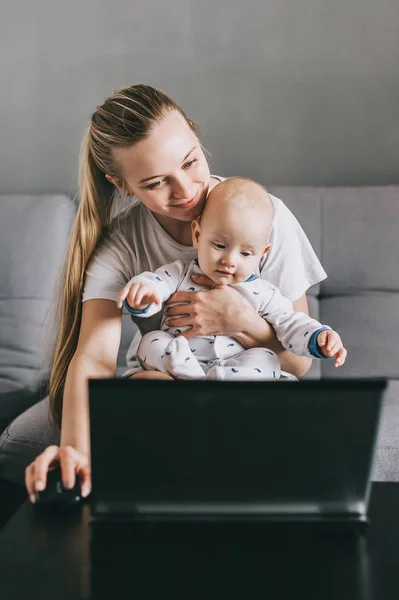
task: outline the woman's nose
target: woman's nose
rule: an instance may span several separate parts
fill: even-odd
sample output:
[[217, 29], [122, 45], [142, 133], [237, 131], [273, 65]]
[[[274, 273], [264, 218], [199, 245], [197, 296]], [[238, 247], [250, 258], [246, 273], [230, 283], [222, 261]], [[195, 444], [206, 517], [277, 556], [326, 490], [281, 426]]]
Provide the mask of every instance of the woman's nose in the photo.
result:
[[183, 177], [179, 177], [181, 178], [175, 180], [172, 185], [172, 193], [175, 198], [184, 199], [192, 199], [195, 195], [195, 190], [192, 189], [193, 187], [192, 181], [190, 179]]

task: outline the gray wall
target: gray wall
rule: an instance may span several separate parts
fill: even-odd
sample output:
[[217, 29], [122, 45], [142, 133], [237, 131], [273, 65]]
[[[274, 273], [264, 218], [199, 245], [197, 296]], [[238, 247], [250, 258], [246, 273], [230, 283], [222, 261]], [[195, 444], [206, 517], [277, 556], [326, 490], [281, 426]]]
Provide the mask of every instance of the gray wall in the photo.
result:
[[3, 9], [0, 24], [0, 80], [1, 98], [0, 193], [74, 191], [79, 143], [92, 110], [117, 88], [138, 82], [154, 84], [170, 94], [201, 127], [204, 144], [213, 155], [212, 171], [225, 175], [239, 174], [253, 177], [266, 184], [307, 185], [346, 185], [399, 183], [398, 161], [399, 133], [399, 0], [196, 0], [67, 0], [16, 0]]

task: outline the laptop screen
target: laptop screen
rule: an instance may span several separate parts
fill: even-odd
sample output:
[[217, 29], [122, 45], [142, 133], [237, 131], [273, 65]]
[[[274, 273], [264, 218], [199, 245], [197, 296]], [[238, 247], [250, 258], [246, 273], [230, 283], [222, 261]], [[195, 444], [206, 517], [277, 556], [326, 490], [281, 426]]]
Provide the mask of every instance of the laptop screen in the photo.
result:
[[170, 512], [282, 512], [363, 512], [366, 505], [382, 395], [386, 382], [381, 380], [333, 380], [290, 382], [236, 382], [121, 380], [91, 380], [89, 384], [92, 467], [94, 505], [99, 511]]

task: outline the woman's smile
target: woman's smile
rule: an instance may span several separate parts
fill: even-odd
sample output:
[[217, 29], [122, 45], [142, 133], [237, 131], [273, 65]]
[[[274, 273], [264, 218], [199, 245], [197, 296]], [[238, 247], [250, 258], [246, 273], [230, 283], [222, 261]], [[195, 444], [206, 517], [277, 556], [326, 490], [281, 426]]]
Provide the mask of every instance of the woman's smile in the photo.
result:
[[187, 209], [192, 208], [197, 203], [198, 197], [198, 192], [192, 199], [184, 201], [180, 203], [176, 204], [171, 204], [172, 208]]

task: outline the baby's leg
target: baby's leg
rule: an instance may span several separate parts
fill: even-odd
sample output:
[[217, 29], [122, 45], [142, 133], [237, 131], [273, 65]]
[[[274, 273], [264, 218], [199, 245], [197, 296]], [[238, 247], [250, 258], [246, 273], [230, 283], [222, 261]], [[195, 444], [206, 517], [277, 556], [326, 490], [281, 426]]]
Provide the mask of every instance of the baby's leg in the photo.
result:
[[165, 352], [165, 350], [170, 342], [174, 339], [172, 335], [163, 330], [149, 332], [142, 337], [142, 338], [138, 348], [138, 357], [141, 364], [145, 370], [153, 370], [168, 373], [163, 360]]
[[194, 354], [191, 350], [187, 339], [183, 337], [178, 337], [172, 339], [165, 350], [163, 361], [168, 373], [169, 373], [176, 378], [183, 379], [205, 379], [205, 373]]
[[279, 361], [275, 353], [270, 350], [263, 348], [253, 348], [242, 352], [232, 357], [223, 360], [219, 360], [207, 373], [207, 379], [228, 380], [270, 380], [274, 381], [279, 379], [281, 370]]

